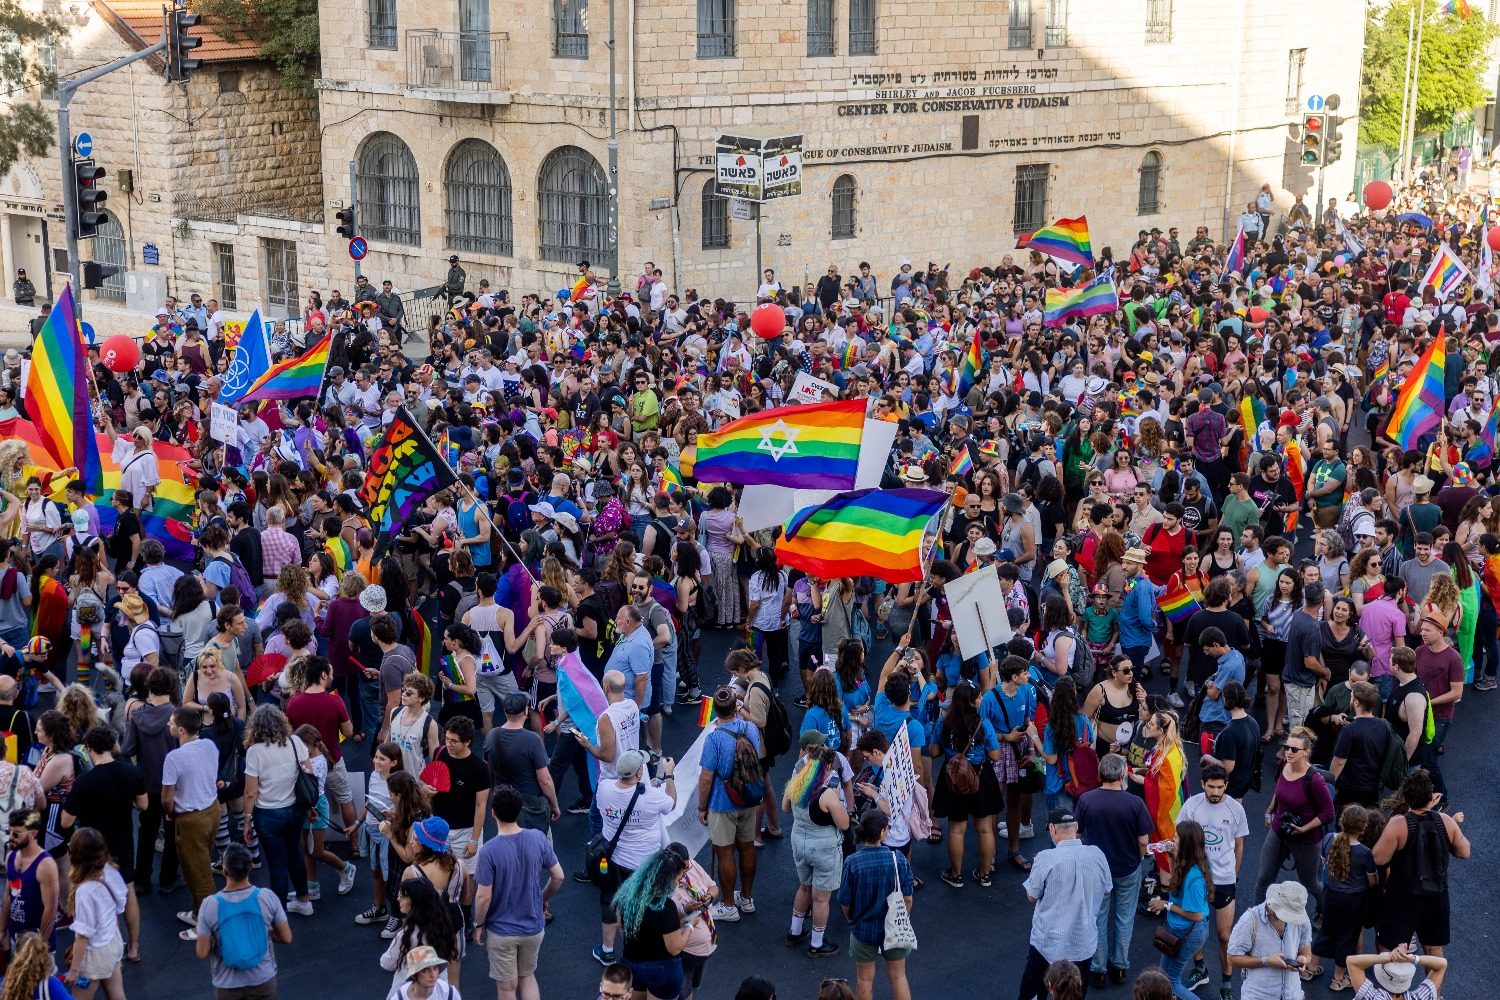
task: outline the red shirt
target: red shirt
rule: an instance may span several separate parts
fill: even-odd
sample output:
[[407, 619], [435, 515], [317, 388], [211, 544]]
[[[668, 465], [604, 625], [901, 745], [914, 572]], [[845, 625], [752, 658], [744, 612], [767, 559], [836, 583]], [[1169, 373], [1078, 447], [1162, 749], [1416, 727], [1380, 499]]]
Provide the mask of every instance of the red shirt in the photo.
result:
[[1166, 585], [1173, 575], [1181, 571], [1183, 553], [1191, 533], [1180, 525], [1176, 533], [1170, 533], [1158, 524], [1147, 529], [1149, 540], [1143, 539], [1147, 554], [1145, 570], [1152, 583], [1161, 586]]
[[341, 760], [341, 750], [339, 744], [339, 732], [343, 723], [351, 720], [346, 707], [340, 695], [325, 691], [317, 693], [305, 692], [294, 696], [287, 705], [286, 714], [294, 729], [302, 725], [311, 725], [317, 729], [326, 749], [330, 761], [333, 765]]
[[[1435, 699], [1448, 692], [1453, 682], [1464, 683], [1466, 671], [1462, 656], [1455, 647], [1450, 644], [1443, 651], [1433, 652], [1423, 643], [1417, 646], [1414, 670], [1431, 698]], [[1451, 702], [1446, 704], [1434, 706], [1432, 710], [1435, 720], [1452, 720], [1457, 704]]]

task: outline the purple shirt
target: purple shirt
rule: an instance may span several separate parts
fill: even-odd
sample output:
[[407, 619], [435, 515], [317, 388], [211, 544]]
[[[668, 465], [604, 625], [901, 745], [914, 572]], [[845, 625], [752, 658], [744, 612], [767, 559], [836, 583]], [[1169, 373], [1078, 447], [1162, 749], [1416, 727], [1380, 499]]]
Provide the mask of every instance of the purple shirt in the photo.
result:
[[1406, 617], [1394, 601], [1384, 598], [1366, 602], [1360, 616], [1359, 625], [1369, 638], [1372, 646], [1371, 677], [1391, 675], [1390, 654], [1396, 639], [1405, 637], [1407, 628]]

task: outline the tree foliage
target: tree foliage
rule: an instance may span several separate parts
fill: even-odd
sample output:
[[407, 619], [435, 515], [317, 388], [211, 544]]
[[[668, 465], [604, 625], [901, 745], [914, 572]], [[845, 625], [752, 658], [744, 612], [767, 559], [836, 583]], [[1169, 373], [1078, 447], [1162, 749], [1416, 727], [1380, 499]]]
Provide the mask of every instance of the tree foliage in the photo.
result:
[[1440, 4], [1431, 0], [1397, 0], [1387, 5], [1371, 5], [1367, 14], [1360, 111], [1360, 142], [1400, 145], [1409, 29], [1414, 8], [1425, 13], [1418, 81], [1416, 132], [1447, 129], [1454, 114], [1483, 105], [1489, 97], [1482, 79], [1489, 61], [1487, 49], [1498, 29], [1476, 11], [1468, 18], [1440, 12]]
[[28, 12], [15, 0], [0, 0], [0, 175], [5, 174], [22, 156], [39, 157], [45, 155], [52, 147], [56, 132], [55, 122], [33, 98], [55, 87], [57, 74], [36, 60], [37, 46], [60, 34], [61, 24], [52, 17]]
[[317, 73], [319, 46], [318, 8], [316, 0], [212, 0], [189, 0], [190, 9], [216, 21], [214, 30], [233, 41], [247, 40], [256, 46], [262, 56], [272, 62], [281, 72], [284, 84], [293, 90], [308, 87]]

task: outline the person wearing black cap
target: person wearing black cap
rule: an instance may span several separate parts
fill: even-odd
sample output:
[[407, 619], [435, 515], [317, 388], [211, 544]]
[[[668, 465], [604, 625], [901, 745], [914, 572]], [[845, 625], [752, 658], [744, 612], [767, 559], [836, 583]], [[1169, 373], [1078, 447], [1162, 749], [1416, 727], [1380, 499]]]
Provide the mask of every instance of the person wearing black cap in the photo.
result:
[[35, 285], [28, 277], [25, 268], [17, 269], [17, 276], [13, 284], [13, 291], [14, 301], [20, 306], [33, 306], [35, 302]]
[[457, 255], [450, 255], [448, 261], [450, 265], [443, 287], [445, 293], [451, 303], [455, 298], [463, 295], [466, 278], [466, 273], [463, 268], [459, 266], [459, 259]]
[[1028, 900], [1034, 904], [1028, 955], [1017, 1000], [1045, 1000], [1050, 995], [1043, 979], [1052, 961], [1073, 961], [1087, 990], [1089, 967], [1097, 946], [1096, 914], [1105, 895], [1113, 885], [1107, 858], [1099, 846], [1085, 845], [1079, 837], [1078, 822], [1071, 809], [1053, 809], [1049, 815], [1049, 835], [1055, 846], [1037, 854], [1024, 885]]

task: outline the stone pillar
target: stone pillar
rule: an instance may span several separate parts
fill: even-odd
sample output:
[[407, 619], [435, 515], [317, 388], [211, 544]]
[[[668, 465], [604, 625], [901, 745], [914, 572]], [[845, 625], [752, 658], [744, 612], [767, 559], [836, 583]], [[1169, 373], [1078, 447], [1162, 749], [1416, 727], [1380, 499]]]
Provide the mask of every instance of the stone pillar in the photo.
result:
[[9, 283], [15, 279], [15, 256], [12, 244], [12, 223], [10, 213], [0, 213], [0, 268], [3, 268], [4, 282], [4, 288], [9, 291]]

